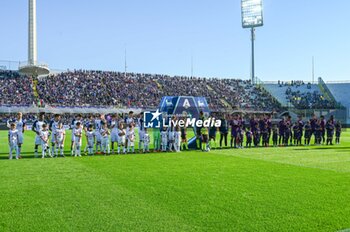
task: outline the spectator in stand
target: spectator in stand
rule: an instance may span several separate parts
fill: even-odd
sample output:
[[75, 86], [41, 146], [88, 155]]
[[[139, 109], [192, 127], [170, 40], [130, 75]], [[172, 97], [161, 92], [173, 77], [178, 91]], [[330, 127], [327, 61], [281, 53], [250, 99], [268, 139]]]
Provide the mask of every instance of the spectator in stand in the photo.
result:
[[295, 87], [289, 87], [286, 91], [286, 97], [290, 102], [292, 104], [297, 108], [300, 109], [332, 109], [336, 108], [336, 102], [327, 100], [326, 97], [317, 91], [309, 92], [302, 92]]
[[17, 72], [13, 71], [4, 71], [0, 70], [0, 105], [5, 106], [28, 106], [33, 104], [34, 100], [33, 90], [32, 85], [32, 78], [25, 76], [21, 75]]
[[213, 110], [226, 109], [238, 109], [261, 110], [273, 111], [279, 109], [280, 105], [271, 95], [261, 88], [251, 85], [250, 81], [245, 81], [237, 79], [202, 78], [192, 77], [156, 75], [129, 73], [126, 74], [117, 72], [95, 71], [86, 71], [80, 70], [62, 73], [44, 78], [40, 80], [37, 87], [40, 98], [47, 104], [55, 106], [113, 106], [126, 108], [130, 107], [145, 108], [158, 106], [160, 101], [163, 96], [177, 96], [181, 95], [194, 96], [202, 96], [206, 97], [210, 108]]

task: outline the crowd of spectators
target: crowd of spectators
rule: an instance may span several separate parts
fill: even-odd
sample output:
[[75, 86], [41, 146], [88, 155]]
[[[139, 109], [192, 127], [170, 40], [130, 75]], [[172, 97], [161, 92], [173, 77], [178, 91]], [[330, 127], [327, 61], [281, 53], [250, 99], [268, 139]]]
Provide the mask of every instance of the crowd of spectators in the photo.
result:
[[281, 107], [280, 103], [274, 98], [264, 89], [257, 86], [252, 85], [250, 81], [246, 80], [232, 79], [215, 79], [212, 83], [212, 87], [216, 92], [220, 94], [220, 97], [230, 104], [234, 110], [242, 109], [245, 110], [270, 111], [278, 111]]
[[[9, 119], [10, 120], [15, 120], [17, 116], [17, 113], [0, 113], [0, 123], [7, 123]], [[37, 120], [38, 114], [39, 113], [24, 113], [23, 116], [23, 120], [27, 123], [31, 124], [35, 122], [33, 121]], [[71, 122], [74, 117], [74, 114], [60, 114], [62, 123], [66, 125], [70, 125]], [[46, 113], [45, 116], [48, 121], [52, 119], [53, 119], [54, 115], [53, 113]], [[84, 115], [85, 118], [89, 117], [87, 116], [89, 115]]]
[[[0, 123], [7, 123], [8, 120], [16, 119], [17, 113], [0, 113]], [[34, 122], [37, 116], [37, 114], [31, 113], [24, 113], [23, 116], [23, 120], [27, 122]]]
[[13, 105], [20, 106], [28, 106], [33, 104], [34, 100], [32, 85], [32, 78], [25, 76], [19, 74], [18, 72], [5, 70], [0, 70], [0, 105], [4, 105], [13, 106]]
[[[157, 107], [163, 96], [197, 96], [206, 97], [210, 108], [214, 110], [224, 109], [235, 110], [278, 111], [282, 106], [266, 90], [258, 86], [252, 85], [250, 81], [237, 79], [205, 78], [161, 75], [99, 71], [74, 70], [53, 75], [39, 79], [35, 87], [39, 99], [35, 99], [33, 91], [33, 79], [13, 71], [0, 71], [0, 105], [8, 105], [29, 106], [39, 102], [43, 105], [72, 107], [73, 106], [87, 107], [92, 106], [112, 106], [120, 108], [153, 108]], [[312, 87], [300, 80], [290, 82], [279, 82], [281, 87], [287, 85], [286, 96], [289, 102], [299, 109], [326, 109], [335, 107], [335, 102], [329, 101], [318, 91], [300, 91], [299, 87], [306, 85]]]
[[144, 78], [142, 74], [125, 75], [121, 73], [113, 72], [91, 71], [72, 71], [49, 76], [40, 80], [37, 86], [37, 90], [40, 98], [47, 104], [59, 106], [98, 106], [135, 107], [144, 107], [149, 105], [153, 105], [154, 98], [159, 98], [159, 92], [156, 84], [151, 78]]
[[[167, 96], [197, 96], [206, 97], [208, 104], [211, 109], [224, 108], [228, 108], [222, 100], [219, 94], [212, 90], [210, 83], [213, 81], [211, 79], [191, 77], [183, 77], [177, 76], [173, 77], [165, 76], [161, 76], [157, 75], [154, 80], [159, 84], [162, 95]], [[161, 99], [154, 99], [159, 102]]]
[[336, 102], [332, 101], [330, 101], [323, 95], [318, 91], [303, 92], [299, 91], [301, 90], [293, 89], [289, 87], [286, 91], [286, 96], [287, 98], [293, 106], [299, 109], [332, 109], [336, 108]]
[[97, 71], [90, 71], [76, 70], [49, 76], [40, 80], [37, 87], [39, 97], [43, 100], [44, 104], [64, 106], [101, 106], [134, 107], [144, 108], [153, 107], [157, 107], [160, 101], [163, 96], [206, 96], [210, 109], [236, 109], [269, 110], [278, 109], [279, 105], [277, 101], [268, 93], [262, 89], [254, 86], [248, 81], [233, 79], [205, 78], [174, 76], [128, 73]]

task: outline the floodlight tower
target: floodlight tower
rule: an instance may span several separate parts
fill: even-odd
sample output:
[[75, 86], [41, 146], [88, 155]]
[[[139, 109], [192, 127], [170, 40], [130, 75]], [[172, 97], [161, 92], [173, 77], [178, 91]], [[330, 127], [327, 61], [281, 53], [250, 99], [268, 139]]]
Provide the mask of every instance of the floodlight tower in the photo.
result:
[[22, 73], [33, 76], [33, 77], [37, 77], [40, 75], [46, 75], [50, 73], [48, 66], [45, 64], [40, 64], [37, 60], [37, 44], [36, 11], [36, 0], [29, 0], [29, 8], [28, 13], [29, 11], [28, 24], [28, 61], [26, 62], [20, 63], [19, 70]]
[[251, 52], [251, 80], [252, 84], [256, 84], [255, 71], [254, 45], [255, 37], [255, 27], [258, 27], [263, 26], [263, 6], [262, 1], [264, 0], [241, 0], [241, 7], [242, 23], [242, 27], [245, 28], [250, 28], [251, 32], [251, 47], [252, 51]]

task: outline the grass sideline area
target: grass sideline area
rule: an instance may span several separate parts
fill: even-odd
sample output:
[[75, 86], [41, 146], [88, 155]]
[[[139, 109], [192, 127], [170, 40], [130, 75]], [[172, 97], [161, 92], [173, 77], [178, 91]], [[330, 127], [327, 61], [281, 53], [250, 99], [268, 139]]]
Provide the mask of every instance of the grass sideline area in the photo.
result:
[[[207, 153], [192, 151], [177, 153], [164, 153], [84, 157], [78, 158], [33, 159], [25, 157], [33, 156], [34, 133], [26, 132], [23, 150], [25, 159], [19, 160], [7, 160], [7, 131], [0, 131], [0, 177], [0, 231], [234, 231], [337, 231], [350, 228], [350, 132], [343, 132], [340, 145], [300, 147], [236, 149], [213, 150]], [[66, 141], [66, 150], [69, 151], [70, 135]]]

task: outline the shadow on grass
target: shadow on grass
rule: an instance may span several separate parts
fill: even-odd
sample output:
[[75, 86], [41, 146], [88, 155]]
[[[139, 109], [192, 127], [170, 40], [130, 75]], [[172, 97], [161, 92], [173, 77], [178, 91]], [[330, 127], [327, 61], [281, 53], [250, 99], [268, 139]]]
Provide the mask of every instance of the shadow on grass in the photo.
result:
[[294, 148], [293, 150], [297, 151], [314, 150], [345, 150], [350, 149], [350, 147], [348, 146], [345, 147], [345, 146], [340, 147], [332, 145], [328, 146], [325, 146], [321, 147], [315, 146], [311, 146], [303, 148], [302, 147], [298, 148]]
[[[338, 152], [349, 152], [350, 154], [350, 146], [324, 146], [320, 147], [318, 146], [313, 145], [304, 147], [302, 146], [293, 148], [292, 150], [296, 151], [317, 150], [334, 150]], [[38, 157], [35, 157], [33, 152], [22, 152], [21, 155], [22, 155], [21, 159], [30, 159], [41, 158], [41, 152], [38, 152]], [[9, 154], [7, 153], [0, 153], [0, 160], [8, 160]], [[225, 150], [235, 150], [234, 148], [228, 147], [221, 147], [223, 148], [218, 148], [212, 149], [216, 151]], [[269, 149], [269, 148], [261, 147], [250, 147], [252, 148], [247, 148], [248, 150], [253, 149], [258, 149], [260, 148]], [[65, 152], [65, 157], [71, 157], [70, 152]], [[286, 147], [281, 147], [281, 151], [284, 148], [288, 148]], [[13, 158], [15, 158], [15, 155], [13, 155]], [[275, 148], [276, 147], [271, 147], [271, 148]], [[181, 151], [184, 152], [188, 152], [186, 151]], [[200, 152], [199, 149], [198, 152]], [[152, 154], [152, 153], [153, 152], [149, 153]], [[49, 158], [51, 157], [46, 157]], [[57, 157], [60, 158], [62, 157]]]
[[[34, 152], [21, 152], [21, 159], [34, 159], [41, 158], [42, 154], [41, 155], [41, 151], [39, 152], [38, 153], [37, 157], [34, 156]], [[9, 154], [7, 153], [0, 153], [0, 160], [8, 160], [9, 158]], [[13, 158], [14, 160], [16, 156], [14, 152], [13, 154]], [[68, 151], [66, 154], [65, 152], [65, 156], [67, 157]], [[46, 158], [52, 158], [50, 157], [46, 156], [48, 157]], [[69, 155], [70, 157], [70, 154]]]
[[[23, 156], [22, 154], [21, 159], [30, 159], [39, 158], [39, 154], [38, 157], [34, 157], [34, 155], [30, 156], [27, 155]], [[7, 160], [9, 159], [9, 155], [8, 154], [0, 156], [0, 160]], [[13, 155], [13, 159], [15, 159], [15, 157], [17, 156]], [[40, 157], [41, 159], [41, 154]]]
[[315, 147], [312, 149], [319, 150], [339, 150], [350, 149], [350, 147], [340, 147], [334, 146], [330, 145], [332, 146], [322, 147]]
[[350, 154], [350, 148], [346, 150], [338, 150], [335, 152], [346, 152]]

